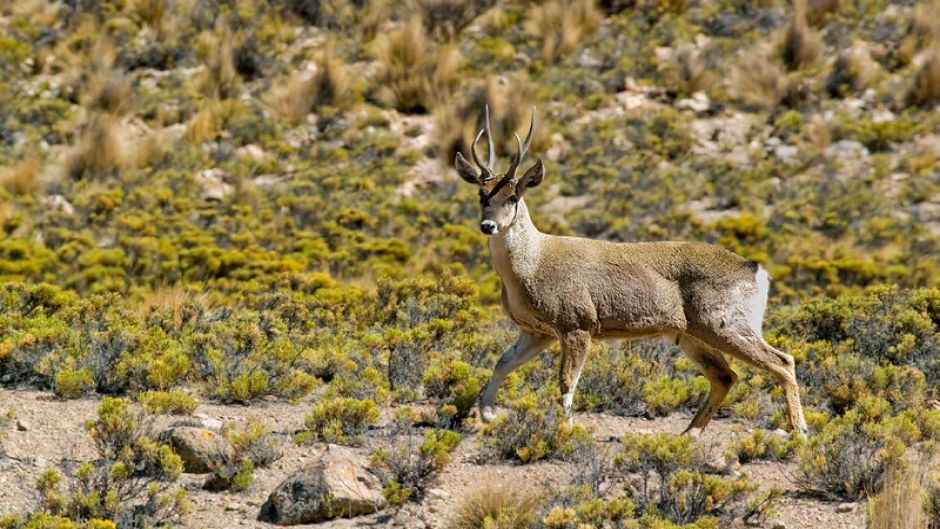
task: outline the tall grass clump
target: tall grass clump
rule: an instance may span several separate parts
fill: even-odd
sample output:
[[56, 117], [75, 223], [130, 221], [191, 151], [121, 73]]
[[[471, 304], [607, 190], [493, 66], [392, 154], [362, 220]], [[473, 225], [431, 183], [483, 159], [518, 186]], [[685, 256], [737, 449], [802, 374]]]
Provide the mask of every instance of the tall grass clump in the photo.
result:
[[326, 106], [337, 108], [347, 108], [357, 97], [348, 69], [341, 57], [336, 54], [334, 43], [331, 39], [318, 54], [316, 60], [316, 72], [310, 77], [296, 77], [290, 81], [286, 88], [274, 93], [271, 104], [275, 113], [293, 125], [301, 124], [311, 111]]
[[822, 45], [821, 35], [809, 25], [807, 21], [805, 4], [801, 2], [796, 2], [791, 20], [784, 34], [780, 50], [780, 55], [788, 70], [792, 71], [799, 70], [809, 67], [818, 59]]
[[381, 63], [371, 97], [384, 105], [408, 113], [426, 113], [448, 99], [458, 84], [458, 69], [461, 59], [458, 49], [452, 44], [439, 45], [430, 40], [419, 16], [413, 16], [388, 35], [377, 39], [373, 53]]
[[732, 71], [730, 79], [730, 89], [733, 96], [745, 106], [763, 109], [768, 109], [776, 106], [785, 98], [788, 83], [785, 74], [777, 64], [761, 54], [748, 53], [743, 55]]
[[885, 473], [884, 484], [881, 492], [870, 498], [868, 504], [868, 529], [928, 529], [928, 517], [925, 507], [925, 501], [927, 497], [924, 470], [920, 465], [916, 468], [906, 468], [902, 466], [893, 466]]
[[913, 83], [908, 94], [909, 103], [924, 105], [940, 102], [940, 43], [932, 46], [923, 59], [922, 63], [918, 66], [914, 76]]
[[539, 51], [541, 59], [548, 64], [556, 63], [579, 49], [584, 42], [594, 34], [603, 19], [603, 14], [596, 6], [594, 0], [549, 0], [530, 8], [528, 25], [530, 32], [540, 40]]
[[0, 187], [15, 196], [20, 195], [29, 195], [38, 191], [40, 187], [39, 176], [39, 163], [34, 159], [26, 159], [6, 168], [0, 169]]
[[478, 529], [482, 528], [505, 529], [528, 529], [536, 519], [541, 505], [541, 500], [537, 496], [512, 490], [501, 490], [490, 487], [483, 487], [470, 494], [458, 508], [448, 527], [452, 529]]

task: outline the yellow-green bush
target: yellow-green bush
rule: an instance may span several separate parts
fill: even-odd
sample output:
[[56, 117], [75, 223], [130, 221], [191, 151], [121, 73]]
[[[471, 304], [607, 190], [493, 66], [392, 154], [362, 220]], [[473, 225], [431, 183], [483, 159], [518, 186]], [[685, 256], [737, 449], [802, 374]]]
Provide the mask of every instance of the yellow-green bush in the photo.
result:
[[363, 437], [370, 426], [376, 424], [380, 417], [380, 413], [374, 402], [370, 400], [360, 400], [352, 398], [336, 398], [316, 404], [310, 413], [305, 417], [305, 430], [297, 434], [296, 439], [298, 443], [312, 442], [317, 441], [344, 444], [359, 444], [363, 441]]
[[534, 396], [511, 403], [508, 414], [497, 419], [484, 427], [481, 433], [481, 459], [488, 460], [510, 459], [528, 463], [547, 458], [555, 458], [564, 459], [593, 444], [593, 440], [583, 426], [573, 424], [565, 417], [561, 406], [540, 402]]

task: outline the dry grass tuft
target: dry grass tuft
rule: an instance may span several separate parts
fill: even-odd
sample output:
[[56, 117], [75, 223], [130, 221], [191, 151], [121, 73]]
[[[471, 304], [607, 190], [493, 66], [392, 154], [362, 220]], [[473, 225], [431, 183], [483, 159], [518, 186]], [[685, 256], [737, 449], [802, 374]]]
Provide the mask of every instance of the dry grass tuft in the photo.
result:
[[535, 521], [541, 506], [541, 500], [534, 495], [521, 493], [514, 491], [496, 489], [487, 487], [480, 489], [469, 495], [462, 505], [458, 508], [448, 527], [452, 529], [526, 529]]
[[865, 90], [876, 74], [877, 66], [871, 58], [867, 49], [861, 43], [839, 53], [826, 82], [826, 90], [834, 97], [842, 97]]
[[673, 58], [661, 67], [663, 75], [668, 85], [680, 95], [685, 96], [707, 89], [714, 82], [715, 77], [701, 59], [697, 51], [690, 46], [682, 46], [676, 52]]
[[928, 518], [925, 508], [925, 500], [927, 496], [923, 467], [918, 464], [918, 468], [893, 468], [886, 471], [881, 492], [869, 499], [868, 507], [869, 511], [869, 529], [928, 529]]
[[201, 35], [204, 58], [206, 65], [201, 82], [202, 91], [205, 96], [224, 99], [237, 95], [240, 79], [235, 63], [235, 37], [226, 17], [220, 17], [215, 33]]
[[377, 86], [373, 96], [382, 103], [404, 112], [421, 113], [430, 111], [441, 102], [449, 98], [459, 81], [457, 73], [462, 56], [454, 45], [436, 45], [428, 37], [420, 17], [414, 16], [386, 37], [379, 38], [374, 50], [375, 55], [381, 63], [377, 78]]
[[92, 117], [82, 130], [78, 144], [66, 161], [66, 173], [75, 180], [87, 177], [100, 177], [113, 174], [123, 166], [124, 159], [120, 143], [115, 131], [115, 121], [113, 117], [107, 114], [99, 114]]
[[183, 139], [192, 144], [201, 144], [206, 141], [214, 139], [218, 134], [223, 124], [222, 106], [221, 103], [215, 100], [211, 100], [200, 109], [191, 119], [183, 136]]
[[568, 56], [578, 49], [584, 41], [594, 34], [603, 19], [603, 13], [596, 6], [594, 0], [550, 0], [530, 8], [529, 30], [541, 40], [540, 52], [542, 60], [548, 63], [554, 63]]
[[805, 6], [802, 2], [797, 2], [794, 7], [794, 12], [789, 25], [785, 31], [781, 45], [780, 55], [788, 70], [793, 71], [803, 69], [812, 65], [818, 59], [822, 45], [822, 40], [820, 35], [817, 31], [810, 27], [807, 21]]
[[918, 67], [914, 76], [913, 83], [908, 93], [908, 100], [910, 103], [923, 105], [937, 103], [940, 99], [940, 43], [933, 46], [925, 55], [922, 62]]
[[131, 109], [132, 90], [130, 85], [124, 77], [118, 74], [112, 73], [101, 73], [90, 80], [88, 91], [84, 95], [82, 103], [84, 107], [94, 112], [101, 112], [108, 113], [118, 116], [124, 115]]
[[440, 39], [451, 40], [455, 39], [461, 30], [472, 22], [482, 11], [491, 6], [494, 2], [490, 0], [485, 1], [461, 0], [411, 0], [409, 4], [412, 11], [420, 14], [424, 24], [430, 34]]
[[896, 56], [901, 65], [910, 65], [918, 54], [940, 38], [940, 1], [935, 0], [921, 3], [914, 7], [909, 26], [906, 33], [898, 45]]
[[170, 7], [168, 0], [134, 0], [131, 6], [131, 11], [135, 19], [143, 25], [158, 29], [162, 28], [164, 21], [167, 17]]
[[730, 81], [730, 89], [737, 100], [747, 106], [766, 109], [772, 108], [779, 104], [787, 94], [788, 83], [785, 74], [777, 64], [762, 54], [746, 53], [741, 58], [737, 65], [733, 68]]
[[21, 195], [30, 195], [35, 193], [40, 189], [39, 174], [39, 163], [33, 159], [26, 159], [12, 166], [0, 170], [0, 186], [14, 196]]
[[828, 16], [839, 11], [841, 4], [841, 0], [807, 0], [806, 11], [806, 20], [812, 25], [818, 27], [823, 24]]
[[346, 65], [335, 52], [333, 41], [330, 39], [318, 55], [316, 73], [311, 77], [294, 77], [285, 88], [274, 92], [270, 100], [270, 104], [275, 114], [283, 118], [293, 125], [299, 125], [313, 109], [325, 106], [346, 108], [358, 98], [358, 92], [354, 87]]
[[[474, 136], [483, 126], [483, 116], [486, 105], [490, 106], [491, 124], [497, 151], [505, 156], [516, 151], [514, 132], [524, 138], [528, 132], [529, 121], [534, 99], [528, 78], [520, 74], [503, 83], [492, 77], [470, 88], [464, 95], [462, 101], [452, 102], [441, 106], [436, 113], [435, 127], [438, 155], [445, 166], [452, 164], [457, 151], [467, 155]], [[544, 146], [547, 136], [546, 127], [537, 127], [531, 149], [534, 153]], [[481, 140], [482, 150], [477, 151], [485, 158], [485, 142]]]

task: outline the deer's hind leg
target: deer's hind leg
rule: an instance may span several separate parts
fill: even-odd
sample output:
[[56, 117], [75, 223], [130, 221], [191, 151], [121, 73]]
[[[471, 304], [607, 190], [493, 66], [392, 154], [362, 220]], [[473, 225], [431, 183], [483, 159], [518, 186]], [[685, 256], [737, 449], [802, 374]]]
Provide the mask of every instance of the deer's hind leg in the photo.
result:
[[795, 362], [792, 356], [773, 347], [766, 343], [762, 336], [751, 328], [725, 328], [718, 336], [717, 343], [713, 345], [733, 357], [743, 361], [767, 372], [774, 376], [783, 388], [787, 409], [789, 426], [794, 430], [806, 435], [808, 431], [803, 414], [799, 394], [799, 390], [795, 370]]
[[684, 335], [679, 340], [679, 347], [699, 370], [703, 373], [710, 383], [710, 390], [706, 400], [698, 411], [689, 425], [683, 433], [688, 432], [694, 428], [703, 429], [710, 421], [724, 400], [733, 385], [737, 380], [737, 376], [721, 353], [711, 348], [694, 338]]

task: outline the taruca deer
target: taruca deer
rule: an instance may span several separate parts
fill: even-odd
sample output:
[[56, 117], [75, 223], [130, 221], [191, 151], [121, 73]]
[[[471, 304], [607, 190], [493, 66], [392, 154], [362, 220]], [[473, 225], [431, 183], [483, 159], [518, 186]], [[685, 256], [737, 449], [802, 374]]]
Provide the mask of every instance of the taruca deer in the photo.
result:
[[[494, 172], [495, 152], [487, 107], [484, 127], [476, 136], [470, 150], [478, 171], [458, 152], [454, 163], [461, 179], [479, 186], [482, 232], [487, 235], [492, 262], [502, 281], [502, 303], [520, 330], [518, 339], [501, 357], [479, 399], [481, 418], [487, 423], [495, 418], [495, 398], [499, 385], [510, 372], [540, 354], [557, 339], [561, 345], [560, 374], [561, 402], [570, 418], [573, 395], [593, 339], [634, 339], [664, 337], [675, 342], [711, 383], [709, 395], [685, 431], [705, 428], [737, 379], [724, 354], [770, 372], [783, 385], [790, 428], [806, 433], [793, 357], [770, 346], [762, 337], [762, 324], [769, 287], [768, 272], [756, 262], [713, 245], [693, 242], [618, 243], [541, 233], [532, 223], [523, 195], [543, 181], [544, 166], [540, 158], [518, 178], [515, 174], [530, 147], [535, 125], [535, 109], [524, 144], [516, 133], [517, 150], [504, 174]], [[485, 132], [490, 152], [486, 166], [477, 157], [476, 145]]]

